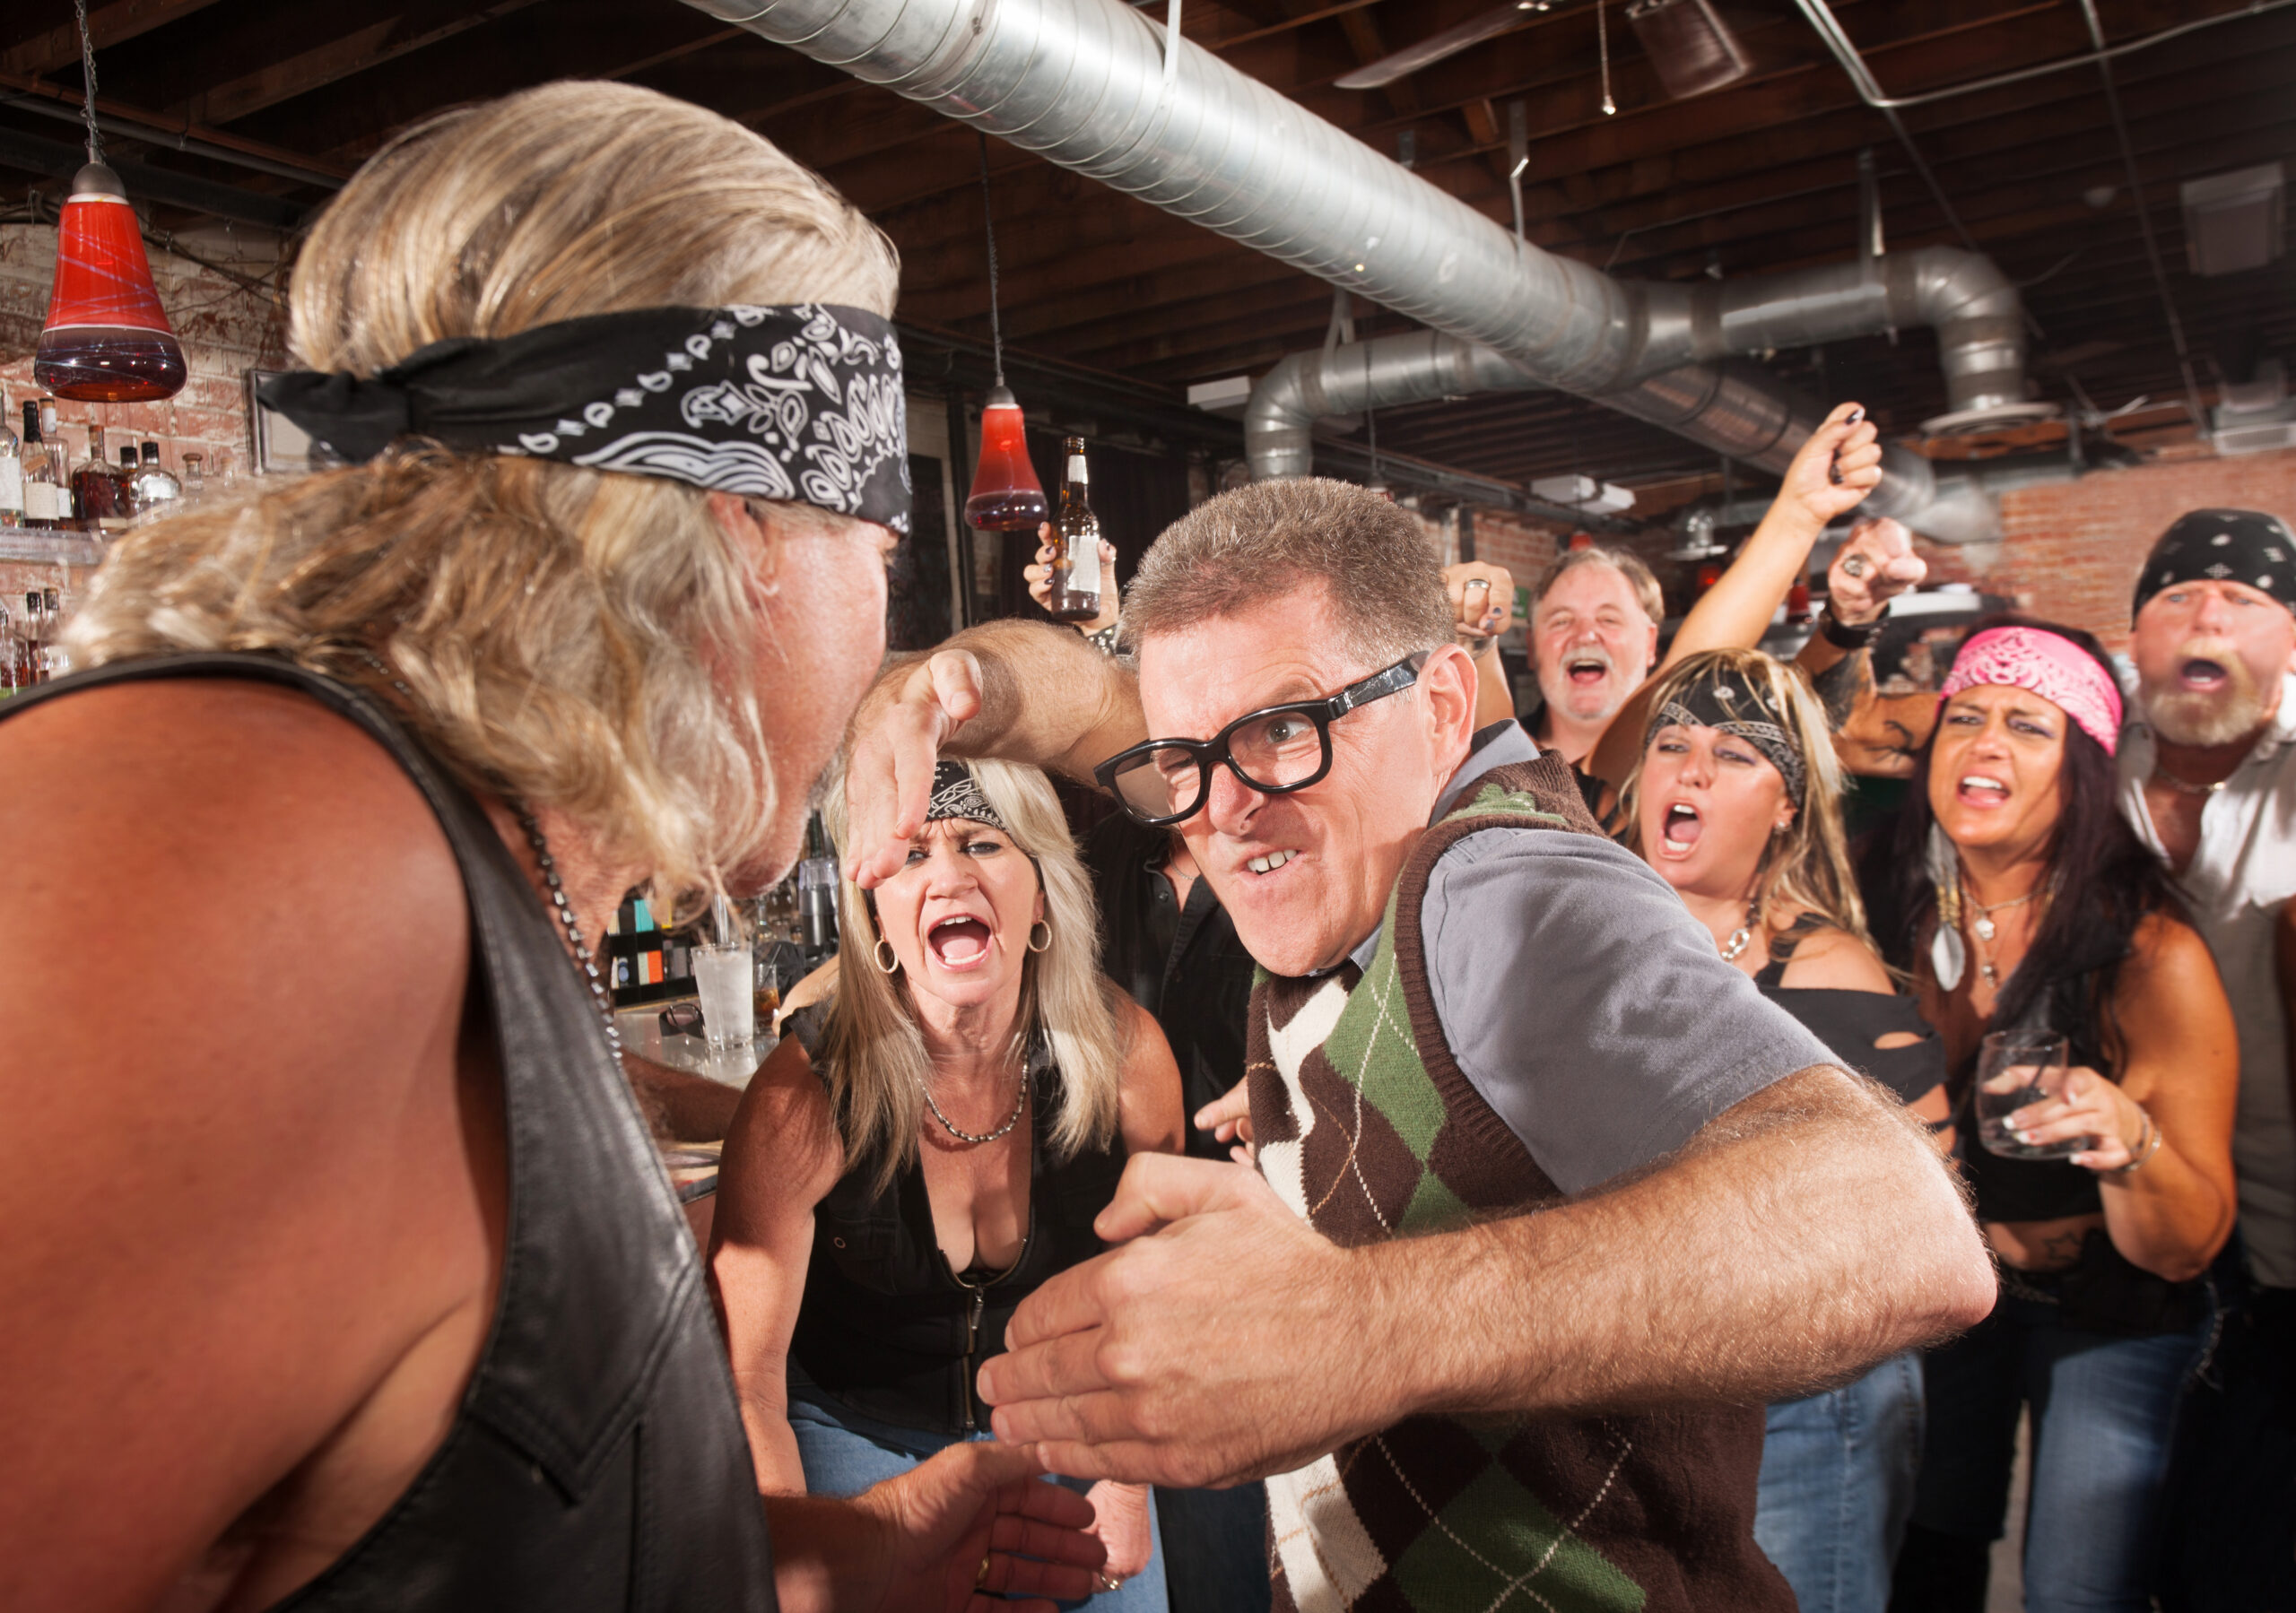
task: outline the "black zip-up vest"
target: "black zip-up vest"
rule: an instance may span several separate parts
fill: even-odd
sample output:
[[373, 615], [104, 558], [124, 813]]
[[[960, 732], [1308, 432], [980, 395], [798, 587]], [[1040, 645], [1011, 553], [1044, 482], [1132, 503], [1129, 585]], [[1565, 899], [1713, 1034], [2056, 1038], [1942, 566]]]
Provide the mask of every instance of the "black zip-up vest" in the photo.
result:
[[448, 1437], [387, 1513], [342, 1558], [278, 1606], [302, 1613], [770, 1613], [776, 1607], [770, 1547], [750, 1454], [693, 1242], [631, 1093], [604, 1040], [596, 1010], [527, 880], [474, 800], [364, 694], [271, 656], [188, 653], [110, 664], [0, 702], [0, 719], [91, 687], [162, 679], [236, 677], [288, 686], [360, 725], [407, 771], [438, 816], [463, 876], [473, 933], [471, 987], [488, 1002], [500, 1056], [507, 1139], [508, 1206], [504, 1269], [492, 1327]]
[[[1063, 1163], [1052, 1159], [1048, 1132], [1059, 1090], [1057, 1071], [1041, 1038], [1026, 1062], [1033, 1086], [1030, 1224], [1022, 1255], [1008, 1270], [982, 1279], [954, 1273], [938, 1244], [921, 1165], [913, 1159], [885, 1193], [874, 1191], [874, 1166], [853, 1165], [817, 1207], [813, 1244], [790, 1360], [821, 1390], [860, 1413], [903, 1427], [955, 1436], [987, 1429], [989, 1409], [977, 1396], [979, 1364], [1004, 1350], [1005, 1326], [1023, 1298], [1053, 1276], [1103, 1252], [1091, 1222], [1114, 1197], [1126, 1157], [1121, 1136]], [[823, 1014], [811, 1008], [793, 1013], [784, 1027], [816, 1058]]]

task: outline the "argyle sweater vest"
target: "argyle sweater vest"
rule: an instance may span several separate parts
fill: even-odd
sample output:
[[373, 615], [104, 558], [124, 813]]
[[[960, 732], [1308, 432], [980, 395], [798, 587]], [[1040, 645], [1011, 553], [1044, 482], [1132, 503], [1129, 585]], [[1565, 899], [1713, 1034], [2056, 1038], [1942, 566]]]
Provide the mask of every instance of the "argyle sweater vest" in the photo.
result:
[[[1413, 1418], [1267, 1483], [1277, 1613], [1334, 1613], [1347, 1609], [1539, 1613], [1792, 1612], [1793, 1595], [1751, 1538], [1763, 1427], [1761, 1408], [1703, 1406], [1654, 1414], [1598, 1418]], [[1462, 1074], [1446, 1042], [1429, 991], [1420, 907], [1435, 862], [1462, 836], [1487, 829], [1598, 833], [1567, 769], [1556, 758], [1486, 773], [1465, 802], [1429, 831], [1405, 863], [1370, 967], [1304, 980], [1259, 976], [1249, 1011], [1248, 1080], [1259, 1167], [1285, 1202], [1322, 1233], [1344, 1245], [1435, 1233], [1562, 1197], [1513, 1132]], [[1582, 1056], [1563, 1046], [1528, 1056]]]

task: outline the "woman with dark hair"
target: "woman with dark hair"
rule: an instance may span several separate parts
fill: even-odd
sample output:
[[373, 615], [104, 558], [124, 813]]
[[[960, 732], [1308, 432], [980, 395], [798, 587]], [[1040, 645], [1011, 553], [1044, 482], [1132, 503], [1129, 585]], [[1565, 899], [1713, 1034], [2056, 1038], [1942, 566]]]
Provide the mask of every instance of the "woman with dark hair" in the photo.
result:
[[[2144, 1581], [2177, 1393], [2202, 1350], [2213, 1305], [2205, 1274], [2232, 1226], [2233, 1184], [2229, 1147], [2236, 1076], [2234, 1026], [2210, 954], [2183, 915], [2161, 869], [2117, 811], [2113, 767], [2121, 700], [2101, 646], [2079, 630], [2001, 617], [1981, 623], [1958, 653], [1893, 839], [1868, 848], [1874, 932], [1893, 962], [1910, 972], [1924, 1013], [1945, 1041], [1966, 1173], [2003, 1281], [1995, 1312], [1970, 1334], [1926, 1357], [1928, 1421], [1915, 1508], [1892, 1607], [1903, 1610], [1982, 1609], [1990, 1543], [2003, 1532], [2017, 1420], [2029, 1405], [2033, 1418], [2024, 1568], [2026, 1607], [2034, 1611], [2148, 1608]], [[2006, 1115], [2008, 1158], [1978, 1139], [1975, 1073], [1982, 1040], [1993, 1030], [2057, 1034], [2070, 1045], [2057, 1093]], [[2065, 1158], [2031, 1157], [2077, 1141]]]

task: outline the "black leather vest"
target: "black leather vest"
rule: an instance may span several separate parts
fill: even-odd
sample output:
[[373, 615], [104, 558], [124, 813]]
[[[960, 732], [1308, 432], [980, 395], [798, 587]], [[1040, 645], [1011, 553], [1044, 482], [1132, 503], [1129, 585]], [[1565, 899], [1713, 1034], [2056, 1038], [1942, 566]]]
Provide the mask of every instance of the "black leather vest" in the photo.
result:
[[189, 653], [123, 663], [72, 676], [0, 704], [0, 719], [92, 686], [161, 679], [238, 676], [295, 688], [362, 727], [410, 774], [436, 813], [461, 869], [474, 934], [472, 989], [483, 992], [493, 1019], [502, 1072], [508, 1145], [508, 1218], [501, 1286], [491, 1333], [446, 1440], [386, 1515], [338, 1561], [278, 1606], [314, 1613], [623, 1613], [629, 1609], [769, 1613], [776, 1605], [767, 1530], [725, 1353], [690, 1232], [633, 1100], [601, 1034], [597, 1013], [527, 880], [474, 801], [364, 694], [271, 656]]
[[[790, 1357], [817, 1388], [866, 1416], [903, 1427], [955, 1436], [988, 1428], [988, 1409], [977, 1396], [977, 1373], [981, 1361], [1004, 1351], [1005, 1326], [1022, 1300], [1052, 1276], [1103, 1252], [1091, 1222], [1112, 1200], [1126, 1158], [1122, 1138], [1063, 1163], [1053, 1161], [1048, 1134], [1059, 1088], [1058, 1072], [1039, 1040], [1026, 1066], [1034, 1086], [1029, 1230], [1021, 1257], [1009, 1270], [986, 1279], [954, 1273], [938, 1244], [921, 1165], [913, 1160], [883, 1194], [873, 1190], [874, 1168], [855, 1166], [839, 1179], [816, 1209], [814, 1240]], [[821, 1019], [819, 1010], [799, 1010], [784, 1025], [814, 1057]]]

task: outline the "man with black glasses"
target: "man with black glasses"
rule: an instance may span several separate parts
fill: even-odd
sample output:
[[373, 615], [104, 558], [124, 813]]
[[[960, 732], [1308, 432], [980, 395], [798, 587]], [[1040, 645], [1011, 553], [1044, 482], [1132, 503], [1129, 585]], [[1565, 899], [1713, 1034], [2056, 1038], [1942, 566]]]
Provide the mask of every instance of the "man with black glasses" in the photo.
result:
[[[1662, 880], [1593, 829], [1566, 770], [1510, 724], [1474, 728], [1475, 683], [1431, 556], [1407, 514], [1345, 483], [1257, 483], [1201, 506], [1150, 550], [1125, 602], [1137, 677], [1052, 629], [996, 623], [891, 676], [865, 706], [851, 761], [852, 865], [865, 885], [884, 876], [936, 751], [1021, 757], [1099, 781], [1140, 822], [1175, 826], [1267, 976], [1255, 993], [1248, 1030], [1248, 1114], [1218, 1114], [1257, 1148], [1257, 1174], [1204, 1160], [1135, 1160], [1099, 1230], [1119, 1248], [1039, 1292], [981, 1377], [1001, 1437], [1033, 1443], [1057, 1470], [1187, 1485], [1268, 1477], [1278, 1608], [1490, 1606], [1513, 1596], [1597, 1609], [1790, 1609], [1792, 1596], [1750, 1537], [1762, 1401], [1805, 1392], [1978, 1320], [1993, 1302], [1991, 1270], [1955, 1191], [1928, 1145], [1726, 962]], [[1869, 457], [1844, 454], [1843, 473], [1871, 482]]]

